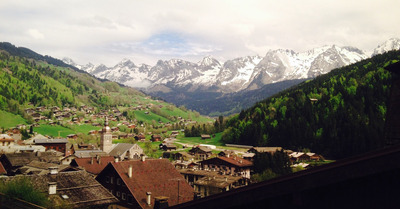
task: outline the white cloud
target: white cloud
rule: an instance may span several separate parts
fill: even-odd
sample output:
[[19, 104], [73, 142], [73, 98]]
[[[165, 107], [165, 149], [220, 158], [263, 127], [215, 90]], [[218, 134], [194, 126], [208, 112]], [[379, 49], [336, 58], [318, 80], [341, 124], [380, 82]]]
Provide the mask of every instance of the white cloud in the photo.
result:
[[196, 61], [200, 60], [202, 56], [209, 55], [226, 59], [231, 59], [241, 56], [257, 54], [264, 55], [269, 49], [284, 48], [302, 51], [326, 44], [351, 45], [369, 51], [385, 40], [394, 37], [400, 37], [400, 33], [396, 26], [400, 16], [396, 9], [400, 7], [400, 1], [394, 0], [371, 1], [351, 0], [304, 0], [300, 1], [286, 0], [277, 1], [267, 0], [250, 0], [246, 1], [232, 0], [167, 0], [151, 0], [143, 1], [121, 0], [116, 1], [96, 0], [81, 1], [75, 0], [62, 0], [55, 4], [51, 0], [28, 1], [4, 1], [0, 6], [0, 41], [7, 41], [19, 46], [27, 47], [40, 53], [61, 58], [67, 56], [83, 64], [88, 62], [114, 64], [125, 56], [136, 62], [154, 62], [159, 59], [181, 58]]

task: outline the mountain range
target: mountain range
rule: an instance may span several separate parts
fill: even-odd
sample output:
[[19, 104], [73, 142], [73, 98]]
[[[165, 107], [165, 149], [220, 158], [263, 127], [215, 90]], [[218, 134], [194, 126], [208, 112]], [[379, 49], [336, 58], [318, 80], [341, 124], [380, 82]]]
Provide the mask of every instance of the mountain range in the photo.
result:
[[[129, 59], [124, 59], [113, 67], [108, 67], [103, 64], [97, 65], [91, 64], [81, 65], [68, 58], [63, 58], [64, 62], [99, 78], [111, 80], [125, 85], [141, 89], [153, 96], [160, 97], [169, 102], [176, 104], [181, 104], [197, 110], [195, 104], [183, 102], [187, 100], [193, 100], [190, 95], [197, 94], [213, 93], [214, 98], [221, 98], [228, 94], [232, 97], [232, 94], [259, 90], [267, 85], [289, 80], [310, 79], [329, 72], [333, 69], [342, 67], [384, 52], [400, 48], [400, 39], [392, 38], [381, 44], [369, 55], [356, 47], [331, 45], [316, 48], [303, 52], [296, 52], [292, 50], [282, 49], [268, 51], [265, 56], [249, 56], [228, 60], [222, 63], [210, 56], [205, 57], [200, 61], [196, 63], [174, 58], [166, 61], [160, 60], [153, 66], [145, 64], [137, 65]], [[199, 111], [203, 114], [210, 114], [213, 110], [205, 112]], [[283, 89], [279, 89], [276, 93], [290, 86], [283, 86]], [[246, 107], [252, 104], [238, 105]], [[239, 108], [232, 112], [238, 112]], [[221, 112], [219, 109], [213, 112]], [[268, 94], [264, 98], [272, 95]]]

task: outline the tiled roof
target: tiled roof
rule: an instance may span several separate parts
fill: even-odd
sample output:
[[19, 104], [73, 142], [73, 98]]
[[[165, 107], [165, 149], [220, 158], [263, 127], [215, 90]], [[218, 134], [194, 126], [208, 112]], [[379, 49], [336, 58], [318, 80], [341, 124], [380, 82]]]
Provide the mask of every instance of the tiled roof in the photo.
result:
[[[148, 159], [144, 161], [138, 160], [130, 161], [112, 162], [111, 164], [118, 173], [142, 208], [151, 208], [154, 206], [154, 197], [165, 196], [169, 197], [168, 202], [170, 206], [178, 204], [178, 186], [179, 188], [179, 203], [181, 203], [193, 200], [194, 192], [193, 188], [187, 183], [183, 177], [167, 159]], [[150, 207], [146, 204], [146, 192], [152, 192], [152, 206]], [[128, 169], [131, 164], [133, 170], [131, 179], [128, 176]]]
[[58, 163], [61, 159], [62, 156], [57, 156], [57, 153], [51, 152], [39, 152], [35, 153], [27, 152], [25, 153], [15, 153], [3, 154], [2, 158], [7, 158], [10, 163], [13, 167], [23, 166], [35, 160], [47, 162], [51, 162]]
[[110, 156], [120, 156], [122, 155], [134, 146], [134, 144], [124, 143], [120, 143], [116, 144], [117, 145], [113, 147], [113, 148], [109, 153]]
[[75, 158], [72, 163], [73, 165], [74, 161], [78, 166], [82, 167], [88, 172], [96, 175], [100, 173], [106, 166], [109, 162], [113, 162], [114, 161], [114, 157], [110, 156], [99, 156], [98, 158], [94, 157], [79, 158]]
[[[57, 174], [51, 175], [32, 175], [24, 176], [25, 178], [29, 178], [37, 189], [46, 193], [48, 193], [49, 188], [48, 183], [51, 182], [57, 182], [57, 191], [56, 195], [50, 195], [50, 197], [57, 198], [61, 198], [62, 195], [66, 195], [69, 197], [63, 200], [72, 205], [76, 208], [85, 208], [91, 206], [114, 203], [119, 201], [106, 189], [94, 179], [92, 175], [82, 170], [83, 171], [62, 172]], [[13, 179], [12, 177], [7, 180]]]
[[83, 158], [99, 156], [107, 156], [109, 155], [101, 150], [76, 150], [74, 154], [77, 158]]
[[58, 143], [68, 143], [68, 140], [64, 138], [56, 139], [48, 139], [40, 138], [38, 139], [34, 139], [34, 143], [37, 144], [43, 144]]

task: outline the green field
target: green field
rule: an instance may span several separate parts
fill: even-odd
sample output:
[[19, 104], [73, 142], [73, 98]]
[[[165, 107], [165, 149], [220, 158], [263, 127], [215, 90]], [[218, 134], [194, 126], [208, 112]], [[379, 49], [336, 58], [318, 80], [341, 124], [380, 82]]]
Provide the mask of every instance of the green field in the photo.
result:
[[95, 130], [99, 130], [102, 128], [100, 127], [93, 126], [91, 125], [84, 124], [80, 125], [75, 125], [71, 126], [71, 129], [75, 131], [76, 133], [80, 133], [87, 134], [90, 132], [88, 131]]
[[160, 120], [161, 121], [164, 123], [172, 122], [166, 118], [159, 115], [153, 113], [149, 111], [149, 114], [145, 114], [145, 111], [134, 111], [135, 113], [135, 118], [139, 121], [149, 122], [149, 123], [153, 120], [157, 122]]
[[17, 115], [7, 112], [0, 110], [0, 128], [9, 128], [16, 127], [16, 125], [21, 124], [27, 124], [26, 120], [19, 115]]
[[48, 135], [53, 137], [57, 137], [59, 136], [65, 138], [66, 138], [67, 135], [76, 133], [74, 132], [76, 131], [57, 125], [43, 125], [43, 124], [39, 126], [41, 127], [35, 127], [33, 130], [38, 133], [44, 135]]
[[218, 146], [222, 146], [224, 145], [221, 141], [220, 143], [221, 139], [222, 133], [216, 133], [215, 136], [210, 139], [206, 139], [206, 140], [201, 139], [201, 137], [179, 137], [177, 138], [177, 142], [191, 144], [206, 144]]

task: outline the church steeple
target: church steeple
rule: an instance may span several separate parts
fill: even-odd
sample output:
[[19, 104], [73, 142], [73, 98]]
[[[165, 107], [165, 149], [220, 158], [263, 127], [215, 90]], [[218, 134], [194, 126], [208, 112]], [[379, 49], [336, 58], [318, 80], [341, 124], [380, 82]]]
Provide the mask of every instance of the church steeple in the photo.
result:
[[100, 147], [104, 152], [109, 153], [111, 151], [112, 145], [112, 137], [111, 130], [108, 123], [108, 117], [105, 117], [104, 127], [102, 129], [100, 141]]

